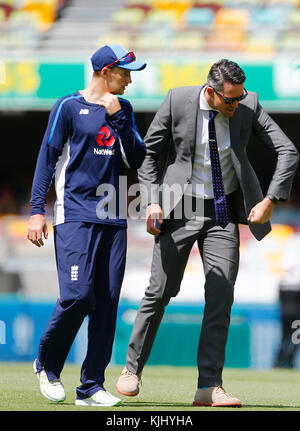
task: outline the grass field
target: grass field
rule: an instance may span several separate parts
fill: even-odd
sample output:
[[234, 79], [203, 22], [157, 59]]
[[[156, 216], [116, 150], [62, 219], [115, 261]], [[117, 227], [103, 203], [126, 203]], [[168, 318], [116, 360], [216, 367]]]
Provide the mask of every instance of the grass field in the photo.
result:
[[[223, 375], [223, 385], [229, 393], [241, 399], [244, 407], [237, 409], [227, 408], [191, 407], [196, 388], [197, 370], [193, 367], [157, 367], [149, 366], [144, 369], [142, 387], [139, 395], [133, 398], [123, 397], [123, 406], [114, 408], [107, 408], [103, 410], [132, 411], [193, 411], [197, 410], [214, 411], [218, 410], [251, 411], [295, 411], [300, 410], [300, 372], [296, 370], [274, 370], [262, 371], [242, 369], [225, 369]], [[79, 377], [80, 367], [67, 364], [64, 369], [61, 377], [66, 390], [67, 397], [64, 403], [60, 404], [51, 403], [40, 394], [37, 377], [33, 374], [31, 363], [0, 363], [0, 411], [58, 411], [87, 410], [96, 409], [75, 406], [75, 389], [79, 384]], [[116, 396], [115, 383], [122, 367], [109, 367], [106, 373], [106, 389]]]

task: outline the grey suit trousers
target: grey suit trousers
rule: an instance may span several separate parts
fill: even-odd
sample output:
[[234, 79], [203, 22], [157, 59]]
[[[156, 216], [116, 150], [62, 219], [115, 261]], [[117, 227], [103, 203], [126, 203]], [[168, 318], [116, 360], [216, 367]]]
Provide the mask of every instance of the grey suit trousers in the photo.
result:
[[205, 306], [199, 342], [197, 363], [199, 372], [198, 387], [222, 385], [222, 374], [225, 358], [225, 351], [230, 321], [230, 314], [234, 296], [234, 286], [237, 275], [239, 263], [239, 232], [237, 223], [229, 223], [225, 229], [216, 225], [213, 205], [213, 201], [205, 201], [205, 213], [200, 222], [192, 218], [173, 219], [165, 220], [161, 228], [161, 233], [155, 239], [151, 270], [150, 284], [146, 290], [137, 313], [127, 352], [126, 365], [127, 369], [136, 374], [141, 373], [149, 355], [166, 306], [171, 298], [178, 294], [190, 252], [196, 240], [202, 260], [205, 277]]

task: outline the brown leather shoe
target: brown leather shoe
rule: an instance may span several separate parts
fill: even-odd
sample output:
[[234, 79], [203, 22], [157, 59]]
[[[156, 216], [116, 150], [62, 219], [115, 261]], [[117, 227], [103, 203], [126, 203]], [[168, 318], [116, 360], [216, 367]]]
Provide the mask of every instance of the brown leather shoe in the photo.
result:
[[193, 406], [201, 406], [222, 407], [241, 407], [242, 405], [240, 400], [236, 398], [232, 397], [226, 392], [222, 386], [217, 386], [215, 387], [210, 387], [206, 389], [198, 389], [195, 395], [195, 400], [194, 398]]
[[137, 375], [131, 372], [125, 367], [122, 372], [117, 382], [116, 387], [117, 391], [121, 394], [127, 396], [136, 396], [139, 392], [139, 386], [141, 379], [141, 373]]

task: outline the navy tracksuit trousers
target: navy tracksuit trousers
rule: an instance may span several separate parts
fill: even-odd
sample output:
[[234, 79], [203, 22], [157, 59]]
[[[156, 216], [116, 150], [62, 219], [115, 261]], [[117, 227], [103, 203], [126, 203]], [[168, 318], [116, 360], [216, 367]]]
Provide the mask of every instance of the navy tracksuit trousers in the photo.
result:
[[123, 280], [126, 257], [126, 228], [110, 225], [81, 222], [70, 222], [58, 225], [54, 229], [54, 236], [60, 295], [46, 329], [41, 338], [37, 362], [37, 371], [44, 367], [49, 380], [59, 378], [69, 351], [76, 335], [85, 317], [89, 315], [87, 353], [81, 369], [81, 385], [77, 389], [77, 398], [86, 398], [91, 396], [103, 387], [105, 370], [110, 361], [115, 331], [118, 304], [121, 286]]

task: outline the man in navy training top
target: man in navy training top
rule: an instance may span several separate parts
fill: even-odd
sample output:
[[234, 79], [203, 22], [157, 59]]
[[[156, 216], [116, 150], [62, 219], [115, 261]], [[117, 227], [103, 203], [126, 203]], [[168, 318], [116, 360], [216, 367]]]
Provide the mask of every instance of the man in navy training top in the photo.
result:
[[94, 74], [88, 88], [59, 99], [52, 109], [38, 158], [32, 186], [31, 209], [27, 238], [38, 247], [43, 246], [43, 237], [48, 239], [48, 230], [44, 214], [47, 193], [54, 176], [57, 199], [54, 208], [54, 239], [60, 294], [53, 313], [40, 342], [38, 354], [33, 366], [40, 383], [40, 390], [47, 399], [56, 402], [63, 402], [66, 396], [60, 375], [74, 339], [85, 317], [89, 316], [87, 353], [81, 369], [81, 384], [77, 389], [76, 405], [93, 406], [115, 406], [121, 404], [121, 400], [112, 395], [104, 389], [104, 374], [111, 357], [119, 296], [124, 274], [126, 254], [126, 217], [122, 217], [118, 208], [113, 216], [107, 212], [107, 217], [99, 216], [99, 203], [105, 197], [96, 192], [99, 185], [107, 184], [114, 188], [117, 197], [119, 192], [119, 178], [124, 172], [125, 165], [135, 169], [140, 167], [146, 155], [145, 146], [136, 128], [132, 107], [128, 101], [115, 95], [123, 94], [127, 85], [131, 83], [131, 71], [143, 70], [147, 65], [136, 60], [135, 55], [118, 45], [105, 45], [95, 52], [91, 59]]

